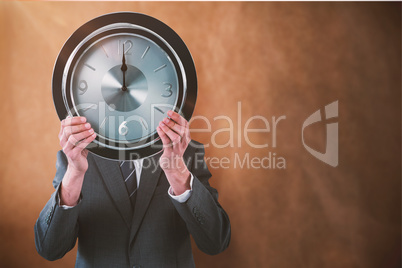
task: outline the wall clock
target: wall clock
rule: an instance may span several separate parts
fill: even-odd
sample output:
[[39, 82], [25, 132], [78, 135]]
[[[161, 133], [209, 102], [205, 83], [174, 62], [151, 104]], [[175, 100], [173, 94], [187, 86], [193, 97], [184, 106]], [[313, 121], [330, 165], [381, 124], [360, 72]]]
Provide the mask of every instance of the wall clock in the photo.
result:
[[162, 148], [162, 143], [156, 131], [159, 122], [166, 117], [168, 110], [175, 110], [189, 120], [194, 110], [197, 92], [197, 81], [194, 63], [190, 53], [184, 42], [172, 29], [162, 22], [152, 17], [143, 14], [130, 12], [119, 12], [104, 15], [91, 20], [80, 27], [71, 35], [62, 48], [58, 56], [54, 67], [52, 84], [53, 98], [56, 110], [60, 120], [69, 116], [85, 116], [97, 134], [96, 140], [86, 148], [100, 156], [111, 159], [131, 159], [144, 158], [158, 153]]

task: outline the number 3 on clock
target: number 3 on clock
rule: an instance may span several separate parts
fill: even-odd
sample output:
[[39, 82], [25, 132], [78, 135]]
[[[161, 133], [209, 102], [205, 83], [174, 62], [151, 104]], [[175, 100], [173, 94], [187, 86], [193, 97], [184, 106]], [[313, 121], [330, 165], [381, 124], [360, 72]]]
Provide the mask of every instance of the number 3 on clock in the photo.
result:
[[161, 94], [161, 96], [166, 98], [170, 97], [173, 93], [172, 88], [172, 84], [165, 82], [162, 83], [167, 86], [165, 89], [165, 93]]

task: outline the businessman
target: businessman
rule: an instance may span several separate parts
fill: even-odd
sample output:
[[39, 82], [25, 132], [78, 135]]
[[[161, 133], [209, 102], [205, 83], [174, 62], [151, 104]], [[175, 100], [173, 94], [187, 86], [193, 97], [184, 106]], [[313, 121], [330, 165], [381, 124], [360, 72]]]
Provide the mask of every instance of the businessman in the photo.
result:
[[[136, 160], [129, 163], [103, 159], [89, 152], [84, 148], [96, 138], [94, 131], [84, 117], [73, 117], [62, 120], [59, 137], [62, 150], [58, 152], [56, 165], [57, 169], [53, 184], [56, 189], [40, 214], [35, 225], [35, 242], [38, 253], [49, 261], [61, 258], [73, 248], [78, 237], [78, 250], [75, 267], [195, 267], [191, 249], [190, 234], [199, 248], [207, 254], [218, 254], [228, 247], [231, 233], [229, 218], [218, 202], [218, 192], [210, 186], [208, 181], [211, 176], [203, 160], [204, 150], [201, 144], [191, 140], [187, 121], [177, 113], [168, 111], [169, 117], [160, 122], [157, 130], [164, 147], [163, 152], [146, 159]], [[129, 172], [125, 166], [132, 166]]]

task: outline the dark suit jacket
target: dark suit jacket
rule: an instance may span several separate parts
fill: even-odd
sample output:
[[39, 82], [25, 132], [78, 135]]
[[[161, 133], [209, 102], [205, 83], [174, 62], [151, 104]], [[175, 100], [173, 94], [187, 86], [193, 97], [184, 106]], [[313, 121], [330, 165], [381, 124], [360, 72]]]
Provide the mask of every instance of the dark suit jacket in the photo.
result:
[[190, 238], [190, 233], [199, 248], [207, 254], [216, 254], [224, 250], [229, 244], [231, 231], [228, 216], [219, 204], [217, 191], [210, 186], [208, 181], [211, 176], [204, 162], [204, 148], [193, 140], [184, 154], [184, 158], [190, 171], [194, 175], [192, 196], [183, 204], [171, 199], [167, 192], [170, 185], [158, 164], [160, 154], [145, 160], [136, 199], [134, 214], [132, 211], [128, 194], [119, 167], [119, 161], [106, 160], [90, 153], [88, 157], [89, 167], [85, 175], [81, 194], [82, 198], [78, 205], [67, 210], [58, 206], [57, 193], [67, 168], [67, 159], [63, 152], [59, 151], [57, 157], [57, 170], [53, 183], [56, 190], [42, 211], [35, 225], [35, 241], [37, 250], [41, 256], [49, 260], [55, 260], [62, 257], [73, 248], [78, 236], [78, 250], [75, 267], [186, 267], [194, 267]]

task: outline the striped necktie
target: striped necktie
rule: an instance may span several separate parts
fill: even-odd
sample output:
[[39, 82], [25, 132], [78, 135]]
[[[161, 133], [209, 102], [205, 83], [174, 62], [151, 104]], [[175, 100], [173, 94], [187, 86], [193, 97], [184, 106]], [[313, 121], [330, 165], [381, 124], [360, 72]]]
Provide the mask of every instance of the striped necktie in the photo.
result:
[[120, 164], [120, 168], [125, 182], [128, 194], [130, 198], [131, 203], [134, 209], [134, 207], [137, 189], [137, 185], [136, 172], [134, 164], [132, 161], [122, 161]]

